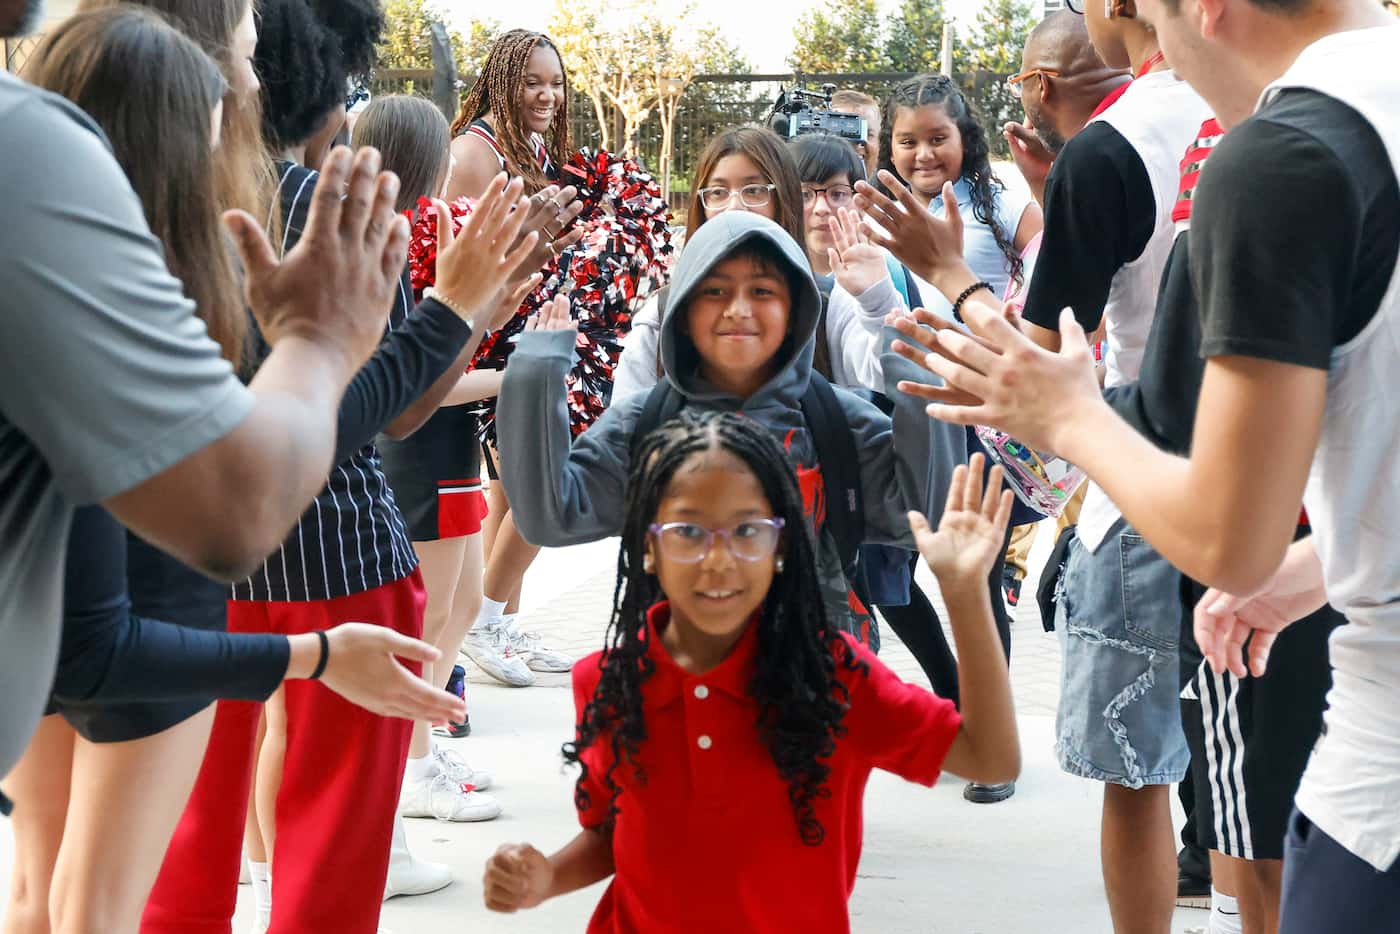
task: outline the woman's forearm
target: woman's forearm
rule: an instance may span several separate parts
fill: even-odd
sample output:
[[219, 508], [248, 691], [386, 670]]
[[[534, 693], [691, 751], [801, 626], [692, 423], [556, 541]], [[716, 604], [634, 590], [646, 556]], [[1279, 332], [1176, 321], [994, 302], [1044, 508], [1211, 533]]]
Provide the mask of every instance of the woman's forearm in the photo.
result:
[[505, 370], [472, 369], [459, 376], [454, 387], [448, 392], [441, 403], [441, 407], [457, 406], [499, 396]]

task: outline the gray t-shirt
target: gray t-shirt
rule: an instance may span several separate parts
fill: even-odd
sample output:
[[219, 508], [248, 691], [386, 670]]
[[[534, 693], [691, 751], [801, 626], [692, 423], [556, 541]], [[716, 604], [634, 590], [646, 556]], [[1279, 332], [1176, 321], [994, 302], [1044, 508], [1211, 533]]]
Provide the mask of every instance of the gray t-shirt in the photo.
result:
[[240, 384], [164, 263], [161, 244], [151, 235], [140, 204], [100, 131], [79, 109], [8, 74], [0, 73], [0, 384], [0, 775], [8, 771], [22, 752], [41, 713], [53, 679], [62, 608], [63, 561], [72, 507], [107, 500], [141, 483], [234, 429], [252, 409], [253, 396]]

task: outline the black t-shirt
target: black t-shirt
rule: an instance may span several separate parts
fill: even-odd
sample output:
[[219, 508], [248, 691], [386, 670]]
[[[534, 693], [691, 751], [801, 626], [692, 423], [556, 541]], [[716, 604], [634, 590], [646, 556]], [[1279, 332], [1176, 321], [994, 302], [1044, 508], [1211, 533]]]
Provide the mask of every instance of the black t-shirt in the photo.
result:
[[1196, 192], [1191, 230], [1179, 236], [1168, 263], [1138, 383], [1106, 391], [1113, 408], [1161, 448], [1178, 453], [1188, 452], [1206, 356], [1237, 354], [1326, 369], [1333, 347], [1356, 337], [1378, 310], [1400, 255], [1400, 186], [1378, 134], [1353, 108], [1317, 92], [1288, 91], [1225, 136], [1209, 159]]
[[1373, 127], [1351, 107], [1313, 90], [1288, 90], [1225, 136], [1202, 174], [1193, 219], [1192, 282], [1201, 307], [1202, 356], [1242, 355], [1327, 370], [1333, 348], [1357, 336], [1376, 312], [1395, 273], [1400, 246], [1400, 188], [1387, 151]]
[[1116, 272], [1143, 254], [1155, 229], [1156, 203], [1147, 169], [1138, 153], [1121, 133], [1105, 122], [1094, 122], [1072, 138], [1056, 159], [1046, 182], [1044, 201], [1044, 235], [1022, 315], [1029, 322], [1058, 332], [1061, 309], [1072, 307], [1080, 324], [1090, 333], [1098, 329]]

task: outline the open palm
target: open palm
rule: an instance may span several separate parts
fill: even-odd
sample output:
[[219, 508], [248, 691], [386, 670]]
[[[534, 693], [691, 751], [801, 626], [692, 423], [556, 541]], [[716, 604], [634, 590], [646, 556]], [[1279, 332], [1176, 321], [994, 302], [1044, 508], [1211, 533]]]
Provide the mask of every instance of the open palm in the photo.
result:
[[957, 468], [951, 482], [947, 502], [937, 530], [931, 529], [926, 518], [918, 513], [910, 513], [911, 525], [919, 552], [942, 585], [984, 581], [1003, 548], [1005, 532], [1011, 510], [1013, 493], [1002, 489], [1002, 467], [992, 468], [984, 491], [983, 478], [985, 459], [981, 453], [972, 456], [969, 464]]

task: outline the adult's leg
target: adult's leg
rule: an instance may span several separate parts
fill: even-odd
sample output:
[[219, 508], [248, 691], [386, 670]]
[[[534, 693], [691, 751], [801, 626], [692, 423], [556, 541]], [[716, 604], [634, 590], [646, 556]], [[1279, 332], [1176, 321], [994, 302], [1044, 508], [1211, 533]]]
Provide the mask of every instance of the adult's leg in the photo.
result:
[[[244, 701], [221, 701], [216, 704], [213, 726], [198, 778], [170, 844], [141, 921], [141, 934], [228, 934], [236, 905], [240, 857], [247, 805], [252, 788], [255, 748], [261, 704]], [[263, 603], [230, 601], [227, 608], [230, 632], [273, 632]]]
[[1005, 604], [1002, 582], [1005, 566], [1005, 557], [1013, 529], [1009, 527], [1005, 534], [1003, 545], [988, 576], [988, 589], [997, 630], [1002, 643], [1004, 654], [1009, 666], [1011, 654], [1011, 640], [1010, 631], [1011, 619]]
[[270, 862], [275, 849], [276, 827], [276, 802], [282, 784], [287, 738], [286, 730], [285, 689], [280, 687], [268, 700], [264, 706], [265, 729], [259, 742], [254, 780], [255, 792], [254, 797], [259, 835], [265, 854], [264, 862]]
[[539, 553], [539, 547], [528, 543], [517, 530], [508, 510], [502, 519], [486, 564], [482, 588], [485, 599], [507, 604], [508, 611], [510, 600], [515, 599], [518, 610], [518, 595], [524, 575]]
[[1234, 896], [1238, 904], [1244, 934], [1276, 934], [1278, 928], [1283, 869], [1281, 860], [1269, 859], [1246, 860], [1221, 855], [1219, 861], [1228, 864], [1235, 891]]
[[[282, 785], [276, 804], [277, 828], [273, 859], [273, 911], [269, 934], [375, 934], [389, 862], [393, 820], [397, 810], [411, 730], [407, 721], [376, 716], [346, 701], [316, 681], [297, 681], [286, 684], [287, 745]], [[270, 604], [277, 630], [290, 633], [322, 629], [350, 619], [377, 623], [416, 638], [421, 636], [425, 597], [418, 572], [400, 581], [344, 598], [300, 604]]]
[[16, 805], [11, 820], [14, 837], [14, 858], [8, 902], [4, 912], [3, 934], [50, 934], [49, 896], [68, 809], [69, 786], [76, 736], [72, 729], [60, 716], [50, 715], [42, 719], [24, 754], [12, 770], [0, 783], [0, 788]]
[[154, 736], [123, 742], [95, 743], [79, 738], [75, 747], [68, 814], [50, 896], [50, 912], [54, 934], [84, 934], [95, 931], [134, 934], [139, 930], [144, 907], [201, 766], [215, 714], [212, 706]]
[[1285, 850], [1280, 934], [1351, 934], [1355, 932], [1393, 931], [1400, 914], [1400, 860], [1395, 861], [1386, 871], [1379, 871], [1352, 853], [1316, 826], [1304, 814], [1295, 811], [1290, 823]]
[[934, 690], [939, 696], [959, 704], [960, 698], [956, 659], [943, 630], [936, 609], [912, 576], [920, 558], [916, 553], [911, 555], [910, 576], [910, 602], [906, 605], [878, 607], [880, 613], [918, 662]]
[[1101, 837], [1101, 857], [1104, 880], [1115, 934], [1166, 934], [1170, 931], [1176, 887], [1175, 845], [1170, 808], [1171, 785], [1148, 785], [1136, 790], [1113, 783], [1105, 783]]
[[1039, 523], [1032, 522], [1013, 527], [1005, 554], [1005, 568], [1013, 572], [1017, 580], [1023, 580], [1027, 577], [1029, 556], [1035, 540]]

